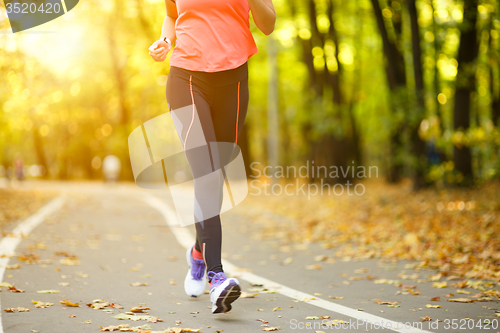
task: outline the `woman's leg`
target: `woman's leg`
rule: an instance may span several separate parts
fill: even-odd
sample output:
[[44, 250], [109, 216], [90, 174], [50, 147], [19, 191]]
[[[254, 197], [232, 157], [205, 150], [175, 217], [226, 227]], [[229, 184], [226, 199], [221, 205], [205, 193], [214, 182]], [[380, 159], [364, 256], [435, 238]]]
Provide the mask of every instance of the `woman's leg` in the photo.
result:
[[[199, 252], [208, 254], [203, 256], [207, 267], [207, 271], [222, 272], [222, 267], [220, 256], [222, 239], [220, 218], [218, 214], [220, 200], [211, 200], [221, 193], [222, 178], [219, 180], [215, 178], [207, 182], [206, 177], [218, 171], [217, 165], [213, 160], [217, 154], [212, 153], [210, 142], [217, 142], [213, 126], [210, 102], [213, 97], [214, 89], [207, 80], [200, 80], [197, 73], [172, 67], [167, 83], [167, 98], [171, 112], [182, 108], [185, 115], [180, 115], [182, 128], [179, 134], [185, 147], [185, 153], [193, 175], [195, 196], [200, 215], [207, 218], [195, 218], [196, 236], [195, 249]], [[196, 125], [192, 128], [193, 119], [199, 119], [207, 146], [190, 149], [190, 142], [198, 140], [201, 133], [195, 132]], [[190, 107], [194, 104], [192, 116]], [[204, 181], [200, 178], [205, 177]], [[219, 254], [214, 256], [215, 252]]]
[[[248, 73], [246, 64], [238, 69], [219, 73], [205, 73], [201, 74], [172, 67], [167, 83], [167, 98], [171, 110], [176, 110], [194, 104], [205, 136], [210, 162], [200, 157], [200, 151], [196, 149], [186, 149], [186, 156], [195, 179], [215, 171], [222, 170], [230, 161], [232, 147], [229, 143], [237, 144], [237, 139], [246, 117], [248, 102]], [[197, 233], [195, 249], [203, 254], [208, 271], [223, 272], [221, 261], [222, 232], [220, 216], [216, 213], [211, 216], [195, 223]], [[198, 188], [195, 181], [195, 195], [200, 203], [206, 199], [207, 188]], [[222, 196], [222, 180], [215, 185], [211, 186], [212, 195], [218, 197]], [[179, 135], [189, 148], [190, 135], [187, 124]], [[221, 197], [217, 208], [220, 211]], [[227, 143], [218, 147], [217, 143]], [[227, 146], [231, 146], [231, 151], [227, 151]]]
[[[235, 82], [228, 85], [218, 87], [215, 92], [211, 110], [213, 128], [215, 133], [216, 140], [218, 144], [216, 154], [212, 148], [212, 159], [219, 161], [215, 163], [224, 171], [224, 166], [229, 164], [234, 148], [230, 143], [237, 144], [237, 138], [242, 128], [246, 116], [248, 105], [248, 79], [245, 77], [240, 81]], [[222, 272], [223, 268], [221, 262], [222, 230], [220, 215], [218, 215], [205, 221], [205, 229], [198, 223], [196, 224], [198, 244], [202, 246], [203, 255], [207, 263], [207, 271]]]

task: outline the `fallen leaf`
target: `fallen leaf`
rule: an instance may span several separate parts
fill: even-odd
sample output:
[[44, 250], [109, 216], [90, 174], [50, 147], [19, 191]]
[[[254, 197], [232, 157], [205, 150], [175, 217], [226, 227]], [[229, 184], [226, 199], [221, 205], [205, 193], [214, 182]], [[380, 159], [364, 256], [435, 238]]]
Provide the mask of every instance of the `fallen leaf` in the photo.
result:
[[320, 264], [315, 264], [311, 265], [307, 265], [305, 268], [308, 270], [320, 270], [322, 269], [322, 265]]
[[50, 306], [53, 306], [53, 303], [37, 301], [31, 300], [33, 301], [31, 302], [35, 304], [35, 308], [46, 308]]
[[66, 251], [57, 251], [53, 253], [55, 254], [54, 255], [58, 256], [62, 256], [72, 259], [78, 259], [78, 257], [76, 255], [67, 253]]
[[12, 270], [15, 269], [19, 269], [21, 267], [19, 263], [17, 263], [13, 265], [6, 265], [5, 268], [8, 269]]
[[59, 282], [59, 285], [62, 286], [70, 286], [70, 283], [66, 282]]
[[[98, 303], [90, 304], [90, 308], [91, 307], [97, 310], [100, 310], [105, 308], [110, 305], [108, 304], [110, 303], [105, 302], [103, 303]], [[88, 305], [89, 307], [89, 304], [87, 304]]]
[[60, 293], [60, 291], [58, 290], [39, 290], [41, 291], [37, 291], [37, 293], [45, 294], [50, 293]]
[[146, 321], [151, 319], [152, 318], [157, 318], [152, 316], [146, 315], [138, 315], [132, 314], [132, 315], [120, 313], [120, 314], [112, 317], [119, 320], [130, 320], [135, 321], [144, 320]]
[[269, 322], [263, 319], [257, 319], [257, 321], [261, 321], [262, 323], [266, 324]]
[[79, 307], [79, 304], [77, 303], [72, 303], [71, 301], [63, 299], [65, 300], [59, 302], [63, 305], [65, 305], [71, 307]]
[[318, 316], [309, 316], [304, 319], [309, 320], [317, 320], [321, 318]]
[[80, 272], [76, 272], [77, 275], [82, 278], [88, 278], [89, 276], [88, 274]]
[[422, 322], [430, 321], [432, 318], [430, 316], [426, 316], [424, 317], [420, 317], [422, 320]]
[[379, 299], [374, 299], [372, 300], [377, 301], [377, 304], [382, 305], [395, 305], [399, 302], [395, 301], [397, 302], [390, 302], [382, 301]]
[[200, 332], [200, 329], [183, 328], [177, 327], [171, 327], [165, 332], [172, 333], [179, 333], [196, 332]]
[[468, 303], [472, 303], [476, 300], [465, 298], [459, 298], [455, 299], [448, 299], [449, 302], [453, 302]]
[[67, 317], [71, 318], [75, 318], [77, 316], [75, 315], [70, 315]]
[[146, 320], [148, 321], [146, 322], [151, 323], [162, 322], [163, 320], [158, 317], [152, 317]]
[[120, 305], [115, 303], [112, 303], [108, 306], [115, 309], [123, 309], [124, 307]]
[[129, 284], [134, 287], [145, 286], [149, 286], [149, 284], [147, 283], [136, 282], [134, 283]]
[[464, 290], [458, 289], [457, 288], [456, 293], [461, 294], [470, 294], [473, 292]]
[[410, 288], [409, 290], [408, 288], [409, 293], [411, 293], [413, 295], [419, 295], [420, 293], [420, 291], [419, 290], [415, 290], [414, 292], [414, 290]]
[[142, 326], [133, 327], [128, 324], [124, 324], [122, 325], [103, 327], [101, 325], [101, 331], [111, 331], [130, 332], [149, 333], [151, 332], [151, 328], [149, 324], [146, 324]]
[[322, 322], [323, 327], [324, 326], [331, 327], [336, 326], [338, 328], [339, 326], [337, 325], [346, 323], [348, 322], [341, 320], [335, 319], [330, 321], [324, 322]]
[[345, 297], [341, 296], [329, 296], [329, 298], [336, 299], [342, 299]]
[[24, 290], [18, 289], [14, 286], [13, 285], [11, 286], [6, 290], [16, 293], [22, 293], [26, 291]]
[[261, 329], [264, 331], [277, 331], [280, 329], [277, 327], [266, 327]]
[[436, 282], [440, 280], [442, 276], [442, 275], [443, 274], [439, 273], [435, 275], [434, 275], [429, 278], [429, 281], [436, 281]]
[[175, 283], [174, 279], [169, 279], [169, 284], [172, 285], [176, 285], [176, 281]]
[[445, 297], [453, 297], [456, 295], [449, 293], [451, 294], [447, 294], [443, 296]]
[[145, 311], [149, 311], [150, 309], [151, 308], [146, 308], [141, 306], [138, 306], [131, 308], [129, 311], [133, 313], [148, 313]]
[[81, 265], [81, 262], [79, 260], [75, 259], [68, 258], [64, 258], [59, 260], [59, 264], [64, 265], [70, 266], [74, 266]]
[[254, 298], [259, 295], [257, 294], [259, 293], [252, 293], [242, 292], [240, 296], [240, 298]]
[[0, 282], [0, 287], [10, 287], [13, 285], [8, 282]]
[[273, 312], [278, 310], [282, 310], [281, 307], [276, 307], [272, 309]]
[[431, 298], [431, 301], [439, 301], [440, 299], [440, 297], [439, 296]]
[[441, 306], [440, 305], [436, 305], [426, 304], [426, 308], [441, 308]]
[[444, 282], [433, 282], [432, 287], [439, 288], [444, 288], [448, 286], [447, 283], [447, 281], [442, 281]]
[[33, 263], [38, 261], [39, 259], [39, 255], [37, 254], [31, 253], [27, 253], [29, 254], [25, 254], [17, 256], [18, 260], [21, 261], [29, 263]]
[[16, 312], [14, 311], [21, 312], [29, 312], [29, 309], [25, 307], [19, 307], [15, 308], [7, 308], [3, 310], [6, 312]]
[[355, 276], [353, 277], [349, 277], [349, 280], [354, 281], [364, 280], [363, 279], [363, 277], [359, 277]]

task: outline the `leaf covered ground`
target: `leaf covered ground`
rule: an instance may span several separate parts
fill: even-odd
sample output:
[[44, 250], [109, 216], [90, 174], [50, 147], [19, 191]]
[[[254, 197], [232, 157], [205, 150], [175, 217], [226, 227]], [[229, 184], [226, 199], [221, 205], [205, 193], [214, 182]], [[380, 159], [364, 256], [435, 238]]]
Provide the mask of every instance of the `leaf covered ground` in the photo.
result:
[[24, 219], [34, 213], [52, 198], [54, 198], [57, 194], [53, 192], [26, 190], [8, 189], [0, 188], [0, 231], [3, 231], [6, 226], [12, 221]]
[[453, 279], [479, 279], [500, 282], [500, 182], [490, 183], [475, 189], [456, 188], [440, 190], [428, 189], [417, 192], [412, 192], [410, 183], [390, 185], [380, 181], [372, 181], [364, 183], [366, 190], [363, 195], [324, 195], [308, 196], [266, 195], [248, 195], [246, 205], [253, 208], [248, 211], [263, 228], [262, 238], [280, 240], [280, 244], [285, 245], [291, 242], [320, 242], [325, 249], [332, 249], [337, 257], [341, 257], [345, 260], [375, 258], [394, 260], [406, 259], [415, 261], [415, 268], [430, 268], [439, 270], [441, 276]]

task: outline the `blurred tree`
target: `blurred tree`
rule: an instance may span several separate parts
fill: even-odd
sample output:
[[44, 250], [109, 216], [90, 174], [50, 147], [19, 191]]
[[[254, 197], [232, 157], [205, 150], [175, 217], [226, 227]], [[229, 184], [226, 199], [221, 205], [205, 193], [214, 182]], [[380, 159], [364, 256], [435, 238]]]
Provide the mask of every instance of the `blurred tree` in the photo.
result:
[[412, 109], [410, 120], [411, 141], [413, 157], [415, 161], [413, 164], [413, 173], [414, 189], [418, 190], [426, 185], [425, 174], [427, 165], [425, 143], [419, 136], [419, 131], [420, 125], [425, 116], [425, 98], [424, 81], [421, 56], [422, 52], [421, 47], [420, 29], [418, 21], [418, 15], [416, 7], [416, 0], [407, 0], [408, 9], [411, 25], [412, 47], [413, 66], [415, 83], [415, 90], [416, 104]]
[[490, 13], [488, 26], [489, 46], [489, 53], [488, 58], [490, 73], [490, 84], [491, 106], [491, 118], [493, 123], [496, 127], [500, 126], [500, 55], [500, 42], [497, 42], [500, 38], [498, 30], [495, 27], [494, 20], [496, 19], [500, 23], [500, 16], [499, 4], [494, 7], [494, 11]]
[[403, 114], [407, 108], [406, 91], [406, 78], [404, 58], [397, 45], [398, 41], [398, 36], [401, 36], [401, 9], [399, 1], [394, 1], [391, 9], [385, 8], [386, 17], [394, 17], [390, 22], [394, 30], [392, 38], [390, 38], [379, 0], [371, 0], [379, 32], [382, 39], [384, 56], [386, 60], [385, 65], [388, 84], [391, 94], [389, 102], [393, 120], [390, 136], [390, 143], [389, 166], [387, 174], [389, 182], [396, 182], [400, 179], [403, 167], [403, 138], [404, 128]]
[[[477, 32], [476, 25], [477, 21], [478, 5], [478, 0], [464, 0], [463, 7], [463, 21], [460, 28], [461, 32], [460, 41], [457, 60], [458, 64], [458, 69], [456, 81], [454, 112], [454, 129], [457, 131], [467, 131], [470, 126], [471, 94], [475, 92], [476, 59], [478, 53]], [[469, 185], [473, 184], [472, 158], [470, 148], [467, 142], [455, 142], [453, 160], [456, 169], [464, 178], [464, 184]]]

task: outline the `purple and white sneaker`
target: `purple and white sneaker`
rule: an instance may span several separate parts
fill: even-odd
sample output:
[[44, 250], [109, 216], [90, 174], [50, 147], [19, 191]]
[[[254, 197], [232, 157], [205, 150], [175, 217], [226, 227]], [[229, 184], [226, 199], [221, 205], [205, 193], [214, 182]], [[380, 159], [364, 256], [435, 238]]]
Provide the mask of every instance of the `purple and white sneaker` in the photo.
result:
[[204, 294], [205, 288], [207, 282], [207, 278], [205, 274], [205, 264], [204, 260], [196, 259], [192, 258], [192, 247], [187, 250], [186, 257], [188, 263], [189, 269], [186, 276], [184, 284], [186, 295], [193, 297], [198, 297]]
[[212, 314], [220, 313], [224, 313], [231, 310], [231, 303], [240, 297], [241, 293], [241, 289], [238, 280], [235, 278], [227, 278], [224, 272], [220, 272], [216, 273], [212, 271], [208, 271], [207, 276], [211, 279], [210, 298], [212, 305]]

